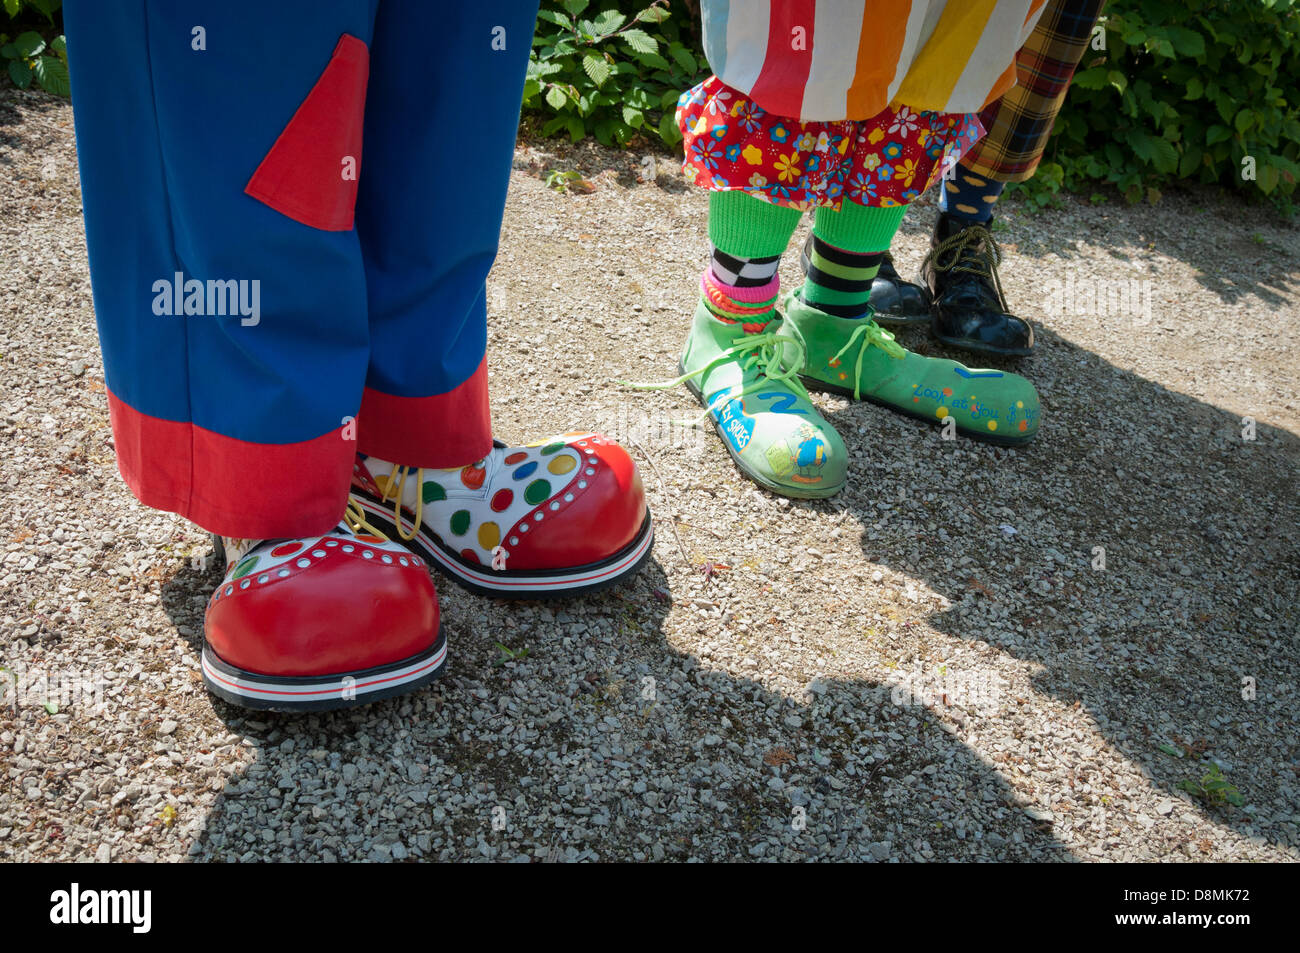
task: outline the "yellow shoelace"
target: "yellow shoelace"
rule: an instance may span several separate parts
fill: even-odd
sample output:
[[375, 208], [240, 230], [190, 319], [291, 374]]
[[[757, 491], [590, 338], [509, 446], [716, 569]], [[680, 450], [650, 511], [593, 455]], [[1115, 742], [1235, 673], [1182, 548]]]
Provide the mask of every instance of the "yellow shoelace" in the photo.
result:
[[384, 490], [381, 502], [387, 503], [396, 483], [397, 488], [394, 497], [394, 524], [401, 539], [407, 541], [414, 539], [422, 525], [423, 487], [423, 468], [418, 468], [414, 471], [417, 479], [413, 525], [409, 533], [402, 526], [402, 503], [406, 481], [411, 472], [410, 467], [394, 465], [384, 484]]

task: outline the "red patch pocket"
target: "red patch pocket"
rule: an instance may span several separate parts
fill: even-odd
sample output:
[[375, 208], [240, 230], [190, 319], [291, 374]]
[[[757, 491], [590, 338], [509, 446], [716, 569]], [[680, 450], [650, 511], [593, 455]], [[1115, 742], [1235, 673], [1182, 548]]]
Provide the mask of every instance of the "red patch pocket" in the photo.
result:
[[343, 33], [326, 68], [255, 171], [244, 192], [298, 222], [321, 230], [344, 231], [352, 228], [360, 168], [369, 53], [364, 41]]

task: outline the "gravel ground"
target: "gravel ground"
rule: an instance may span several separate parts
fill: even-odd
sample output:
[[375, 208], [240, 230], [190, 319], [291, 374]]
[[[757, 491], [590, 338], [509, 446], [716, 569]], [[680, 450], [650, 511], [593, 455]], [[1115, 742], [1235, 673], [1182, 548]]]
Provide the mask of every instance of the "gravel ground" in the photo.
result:
[[[1300, 236], [1261, 210], [1211, 196], [1170, 196], [1153, 208], [1068, 201], [1059, 213], [1003, 212], [1007, 296], [1040, 327], [1039, 352], [1020, 366], [1041, 389], [1046, 423], [1034, 446], [1014, 452], [971, 443], [867, 405], [817, 398], [854, 453], [848, 489], [832, 502], [796, 503], [766, 495], [740, 477], [712, 435], [673, 424], [699, 411], [684, 391], [629, 393], [608, 380], [671, 378], [706, 251], [705, 195], [682, 184], [669, 159], [547, 145], [520, 147], [490, 299], [494, 405], [499, 436], [511, 441], [595, 423], [634, 445], [659, 525], [654, 558], [634, 584], [572, 604], [501, 604], [439, 583], [452, 652], [445, 679], [416, 695], [350, 712], [303, 717], [253, 716], [210, 699], [200, 684], [198, 658], [204, 601], [217, 576], [206, 535], [178, 518], [139, 507], [116, 476], [82, 235], [71, 109], [45, 95], [0, 91], [0, 661], [20, 682], [0, 712], [0, 859], [225, 860], [939, 859], [1280, 861], [1297, 859], [1297, 506]], [[1149, 282], [1151, 307], [1051, 306], [1052, 282], [1088, 289], [1117, 278]], [[912, 212], [894, 249], [904, 271], [919, 264], [934, 211]], [[1212, 760], [1243, 802], [1218, 806], [1179, 787], [1205, 777]], [[580, 168], [592, 190], [566, 195], [544, 185], [551, 168]]]

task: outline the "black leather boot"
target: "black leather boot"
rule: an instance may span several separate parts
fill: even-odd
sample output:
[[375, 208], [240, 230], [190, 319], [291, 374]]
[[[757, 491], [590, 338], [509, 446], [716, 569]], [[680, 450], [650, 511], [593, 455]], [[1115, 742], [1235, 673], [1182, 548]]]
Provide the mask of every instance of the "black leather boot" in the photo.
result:
[[1033, 328], [1027, 322], [1009, 312], [997, 273], [1001, 253], [991, 233], [992, 221], [985, 225], [970, 224], [941, 212], [932, 239], [931, 250], [922, 264], [921, 275], [932, 293], [931, 328], [935, 337], [947, 344], [973, 352], [1000, 355], [1029, 355], [1034, 344]]
[[[870, 293], [870, 305], [877, 323], [887, 327], [918, 326], [931, 323], [931, 306], [930, 293], [925, 287], [903, 280], [895, 270], [891, 255], [886, 252], [876, 276], [873, 280]], [[810, 234], [803, 247], [801, 261], [805, 274], [809, 271], [810, 265], [812, 235]]]

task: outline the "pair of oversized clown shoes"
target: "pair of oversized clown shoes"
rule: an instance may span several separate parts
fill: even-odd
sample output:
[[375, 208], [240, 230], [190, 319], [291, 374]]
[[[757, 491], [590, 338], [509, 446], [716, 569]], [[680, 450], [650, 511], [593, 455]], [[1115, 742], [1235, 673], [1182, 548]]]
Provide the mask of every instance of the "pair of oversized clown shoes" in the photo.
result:
[[839, 318], [806, 303], [797, 290], [781, 297], [779, 314], [760, 327], [722, 322], [702, 301], [698, 303], [675, 381], [630, 386], [663, 390], [684, 383], [704, 407], [732, 459], [746, 476], [773, 493], [796, 498], [825, 498], [840, 492], [847, 480], [847, 455], [843, 440], [808, 397], [811, 388], [874, 403], [977, 440], [1014, 447], [1028, 443], [1037, 433], [1042, 412], [1034, 386], [1023, 377], [998, 370], [971, 368], [954, 361], [922, 356], [904, 348], [868, 314], [856, 319]]
[[649, 556], [653, 528], [637, 468], [624, 449], [604, 435], [579, 432], [518, 448], [497, 444], [487, 457], [461, 469], [411, 469], [358, 455], [346, 516], [332, 532], [309, 538], [265, 541], [217, 540], [228, 561], [224, 578], [208, 602], [202, 668], [208, 690], [235, 705], [260, 709], [308, 711], [350, 707], [410, 691], [440, 676], [447, 651], [430, 566], [474, 592], [508, 599], [571, 596], [608, 587], [636, 572]]

